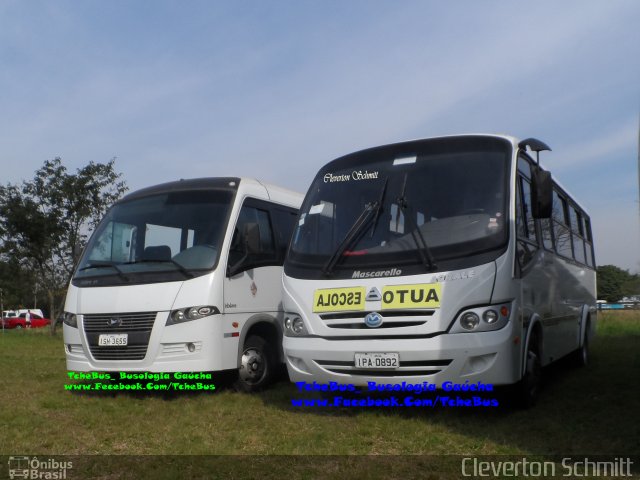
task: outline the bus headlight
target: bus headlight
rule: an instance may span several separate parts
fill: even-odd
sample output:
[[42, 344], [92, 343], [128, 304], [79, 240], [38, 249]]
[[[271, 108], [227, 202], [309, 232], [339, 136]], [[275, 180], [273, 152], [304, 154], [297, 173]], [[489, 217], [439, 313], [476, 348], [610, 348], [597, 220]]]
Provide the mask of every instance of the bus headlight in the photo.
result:
[[471, 330], [475, 329], [478, 325], [480, 321], [478, 315], [474, 312], [468, 312], [463, 314], [460, 320], [460, 326], [466, 330]]
[[488, 324], [492, 324], [496, 322], [499, 318], [498, 314], [495, 310], [491, 309], [487, 310], [483, 313], [483, 320]]
[[196, 306], [194, 307], [189, 307], [180, 309], [172, 310], [167, 320], [166, 325], [173, 325], [203, 318], [207, 316], [218, 314], [220, 313], [217, 307], [213, 306]]
[[63, 323], [71, 327], [76, 328], [77, 328], [77, 317], [75, 314], [68, 312], [64, 312], [63, 317]]
[[498, 330], [502, 328], [508, 323], [512, 309], [512, 303], [492, 305], [477, 307], [462, 310], [456, 318], [450, 328], [450, 333], [460, 333], [481, 332]]
[[307, 336], [308, 332], [305, 325], [303, 320], [298, 314], [285, 312], [284, 320], [283, 325], [283, 331], [285, 336], [290, 337], [294, 337]]

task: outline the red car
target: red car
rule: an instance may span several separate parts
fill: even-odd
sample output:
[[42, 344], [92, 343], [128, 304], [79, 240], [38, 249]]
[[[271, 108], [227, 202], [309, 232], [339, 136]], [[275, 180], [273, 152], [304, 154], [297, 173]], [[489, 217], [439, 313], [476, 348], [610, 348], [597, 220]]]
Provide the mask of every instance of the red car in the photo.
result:
[[22, 313], [17, 317], [9, 317], [3, 319], [4, 327], [6, 329], [37, 328], [44, 327], [51, 324], [49, 319], [41, 317], [40, 315], [33, 313], [30, 314], [30, 319], [31, 320], [27, 321], [27, 313]]

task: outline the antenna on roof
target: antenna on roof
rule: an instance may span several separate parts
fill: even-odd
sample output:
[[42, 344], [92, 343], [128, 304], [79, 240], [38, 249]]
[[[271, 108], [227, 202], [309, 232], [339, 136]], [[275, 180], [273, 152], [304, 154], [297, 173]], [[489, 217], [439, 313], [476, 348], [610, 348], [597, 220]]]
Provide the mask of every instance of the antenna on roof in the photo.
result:
[[541, 141], [537, 139], [533, 138], [527, 138], [527, 139], [520, 141], [518, 145], [520, 149], [526, 151], [527, 147], [532, 151], [536, 151], [536, 160], [538, 166], [539, 164], [539, 151], [551, 151], [551, 149], [548, 145]]

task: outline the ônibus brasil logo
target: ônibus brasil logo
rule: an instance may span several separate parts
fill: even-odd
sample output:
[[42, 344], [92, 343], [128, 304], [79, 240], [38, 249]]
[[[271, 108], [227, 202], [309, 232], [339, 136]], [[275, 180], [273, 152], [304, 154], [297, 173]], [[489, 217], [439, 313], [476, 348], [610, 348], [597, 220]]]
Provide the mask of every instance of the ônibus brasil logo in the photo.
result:
[[73, 468], [72, 461], [61, 461], [51, 458], [45, 460], [41, 460], [37, 457], [21, 456], [10, 456], [8, 460], [9, 475], [9, 479], [41, 479], [62, 480], [67, 479], [67, 471]]

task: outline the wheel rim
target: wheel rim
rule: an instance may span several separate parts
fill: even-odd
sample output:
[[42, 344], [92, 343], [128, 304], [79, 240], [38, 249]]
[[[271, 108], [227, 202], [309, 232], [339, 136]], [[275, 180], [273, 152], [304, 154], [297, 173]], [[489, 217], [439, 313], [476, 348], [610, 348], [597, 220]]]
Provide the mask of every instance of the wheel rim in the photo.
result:
[[260, 350], [254, 347], [252, 347], [245, 350], [242, 355], [240, 373], [240, 378], [246, 383], [254, 385], [259, 383], [265, 376], [267, 367], [264, 355]]

